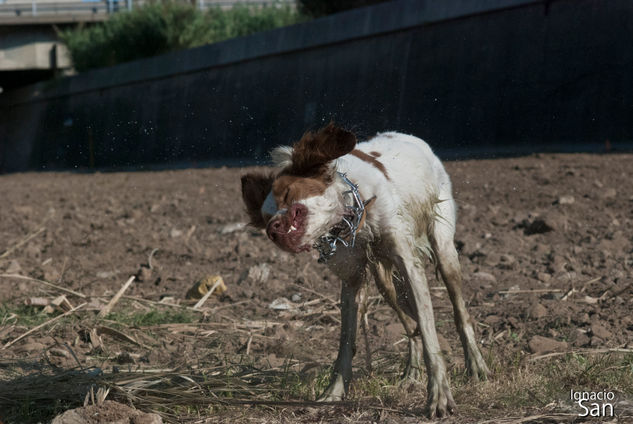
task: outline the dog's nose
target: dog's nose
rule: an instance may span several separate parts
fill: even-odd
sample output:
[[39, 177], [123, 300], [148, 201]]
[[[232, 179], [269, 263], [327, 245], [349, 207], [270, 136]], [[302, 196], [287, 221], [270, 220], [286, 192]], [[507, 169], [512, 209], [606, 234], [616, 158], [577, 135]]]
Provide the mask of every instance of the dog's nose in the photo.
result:
[[268, 236], [271, 240], [274, 240], [277, 235], [278, 234], [282, 232], [283, 232], [281, 220], [280, 218], [275, 218], [277, 219], [274, 219], [267, 225], [266, 232]]

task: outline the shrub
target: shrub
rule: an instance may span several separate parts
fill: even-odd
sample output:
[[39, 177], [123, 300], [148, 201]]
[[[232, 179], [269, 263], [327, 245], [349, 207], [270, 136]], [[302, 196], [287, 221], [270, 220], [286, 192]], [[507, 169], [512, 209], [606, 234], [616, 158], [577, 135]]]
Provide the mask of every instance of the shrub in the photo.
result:
[[253, 7], [239, 6], [226, 10], [216, 8], [203, 12], [188, 4], [168, 2], [148, 5], [129, 12], [116, 13], [108, 21], [92, 26], [60, 31], [59, 36], [68, 47], [76, 70], [80, 71], [107, 66], [160, 54], [175, 50], [199, 46], [238, 36], [242, 36], [299, 22], [305, 19], [295, 9], [285, 6]]

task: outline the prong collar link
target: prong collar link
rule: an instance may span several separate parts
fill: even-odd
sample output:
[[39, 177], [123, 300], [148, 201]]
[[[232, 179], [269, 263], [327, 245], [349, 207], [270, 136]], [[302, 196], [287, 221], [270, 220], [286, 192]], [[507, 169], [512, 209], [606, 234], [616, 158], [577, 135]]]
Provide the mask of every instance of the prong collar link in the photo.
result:
[[341, 196], [351, 195], [352, 199], [352, 205], [345, 205], [347, 212], [341, 222], [336, 225], [327, 233], [320, 237], [315, 243], [313, 247], [319, 252], [320, 256], [318, 260], [319, 263], [326, 263], [337, 252], [337, 243], [339, 242], [345, 247], [354, 247], [356, 238], [356, 233], [364, 217], [366, 204], [362, 200], [358, 191], [358, 186], [351, 181], [345, 173], [337, 172], [340, 178], [349, 186], [349, 190], [343, 191]]

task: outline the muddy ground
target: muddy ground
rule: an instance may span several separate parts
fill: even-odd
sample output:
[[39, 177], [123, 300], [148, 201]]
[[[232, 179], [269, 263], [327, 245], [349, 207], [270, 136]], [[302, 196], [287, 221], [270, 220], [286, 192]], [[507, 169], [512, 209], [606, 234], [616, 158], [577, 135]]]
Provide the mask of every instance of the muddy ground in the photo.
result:
[[[166, 421], [193, 420], [215, 422], [343, 422], [415, 422], [424, 405], [425, 387], [394, 388], [407, 350], [399, 323], [386, 305], [373, 293], [367, 331], [373, 369], [368, 368], [362, 335], [355, 361], [357, 379], [350, 398], [362, 403], [328, 408], [277, 405], [273, 403], [312, 400], [324, 383], [338, 346], [338, 280], [310, 254], [292, 255], [276, 250], [262, 233], [247, 227], [239, 190], [239, 177], [246, 169], [222, 168], [130, 173], [26, 173], [0, 176], [0, 345], [0, 383], [5, 388], [0, 420], [11, 422], [47, 420], [62, 410], [82, 405], [87, 388], [50, 406], [56, 390], [53, 384], [45, 396], [32, 386], [34, 403], [11, 395], [29, 385], [25, 376], [54, 376], [69, 372], [128, 373], [207, 375], [238, 375], [246, 368], [257, 371], [257, 379], [245, 374], [243, 390], [214, 391], [205, 385], [209, 399], [269, 399], [273, 405], [207, 406], [199, 399], [177, 406], [165, 401], [150, 402], [137, 392], [113, 389], [108, 398], [162, 414]], [[459, 209], [456, 243], [461, 254], [466, 296], [486, 358], [499, 370], [549, 352], [633, 347], [633, 186], [631, 182], [632, 155], [548, 154], [517, 158], [446, 162]], [[464, 360], [452, 321], [450, 304], [440, 282], [429, 272], [438, 327], [452, 379], [460, 382]], [[472, 390], [466, 382], [456, 392], [457, 404], [466, 404], [450, 422], [471, 422], [509, 415], [508, 406], [469, 404]], [[199, 311], [193, 311], [185, 294], [197, 280], [220, 274], [228, 290], [220, 296], [211, 296]], [[100, 320], [96, 315], [132, 274], [138, 276], [109, 316]], [[53, 299], [64, 293], [70, 305], [55, 307], [47, 316], [41, 306], [25, 305], [33, 298]], [[536, 399], [514, 410], [518, 417], [542, 412], [549, 399]], [[84, 307], [15, 341], [29, 329], [83, 303]], [[36, 278], [58, 286], [12, 277], [7, 274]]]

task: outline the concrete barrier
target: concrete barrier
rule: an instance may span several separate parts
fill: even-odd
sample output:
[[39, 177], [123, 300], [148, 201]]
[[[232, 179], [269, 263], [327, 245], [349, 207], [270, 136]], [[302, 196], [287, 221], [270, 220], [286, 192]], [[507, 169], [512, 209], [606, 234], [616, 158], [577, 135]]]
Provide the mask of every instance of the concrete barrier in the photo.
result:
[[423, 137], [444, 157], [484, 154], [514, 154], [545, 150], [598, 150], [609, 140], [612, 146], [631, 146], [633, 135], [633, 3], [628, 0], [537, 0], [401, 0], [330, 16], [307, 23], [51, 81], [0, 95], [0, 170], [133, 166], [155, 164], [265, 160], [269, 148], [294, 141], [306, 130], [334, 120], [356, 131], [362, 138], [391, 128]]

